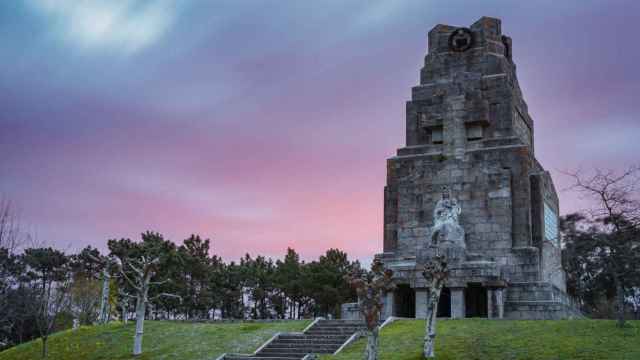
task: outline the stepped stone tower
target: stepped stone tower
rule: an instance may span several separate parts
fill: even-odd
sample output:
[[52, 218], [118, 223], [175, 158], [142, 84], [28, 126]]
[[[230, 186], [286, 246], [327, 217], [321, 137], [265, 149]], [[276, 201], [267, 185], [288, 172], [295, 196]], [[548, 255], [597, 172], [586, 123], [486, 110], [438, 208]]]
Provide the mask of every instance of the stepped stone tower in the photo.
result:
[[[412, 88], [412, 99], [406, 103], [406, 146], [397, 150], [397, 155], [387, 160], [387, 184], [384, 191], [384, 253], [375, 255], [394, 271], [395, 291], [386, 294], [385, 316], [422, 317], [426, 315], [427, 287], [420, 273], [425, 259], [445, 246], [452, 259], [451, 275], [442, 294], [439, 315], [457, 318], [468, 317], [552, 319], [576, 315], [565, 292], [565, 274], [561, 267], [558, 223], [559, 201], [550, 175], [534, 157], [534, 124], [519, 86], [513, 61], [511, 37], [503, 35], [499, 19], [483, 17], [468, 28], [437, 24], [428, 34], [428, 53], [420, 73], [420, 84]], [[345, 317], [350, 307], [345, 304]]]

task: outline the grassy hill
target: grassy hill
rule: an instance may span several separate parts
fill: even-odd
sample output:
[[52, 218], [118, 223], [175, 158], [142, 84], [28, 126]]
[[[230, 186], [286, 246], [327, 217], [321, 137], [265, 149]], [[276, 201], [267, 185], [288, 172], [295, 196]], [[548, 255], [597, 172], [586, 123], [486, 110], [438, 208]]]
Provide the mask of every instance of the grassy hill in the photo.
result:
[[[437, 360], [481, 360], [555, 360], [559, 359], [574, 360], [601, 360], [640, 359], [640, 321], [630, 321], [628, 327], [621, 329], [616, 328], [614, 321], [600, 320], [528, 321], [500, 321], [475, 319], [463, 320], [439, 320], [437, 324], [438, 336], [436, 346]], [[421, 354], [425, 322], [413, 320], [396, 321], [382, 330], [380, 340], [380, 360], [413, 360], [422, 359]], [[326, 356], [321, 360], [361, 360], [365, 342], [363, 338], [337, 356]]]
[[[235, 323], [217, 324], [156, 321], [145, 321], [145, 333], [143, 341], [143, 355], [134, 359], [162, 359], [203, 360], [213, 359], [226, 352], [250, 353], [277, 332], [284, 331], [302, 331], [310, 321], [277, 322], [269, 323]], [[132, 359], [131, 354], [135, 324], [131, 321], [126, 327], [117, 322], [102, 326], [83, 327], [54, 334], [49, 341], [49, 360], [105, 360]], [[40, 359], [41, 341], [37, 340], [0, 352], [0, 360], [21, 360]]]
[[[492, 360], [513, 360], [517, 359], [548, 360], [640, 359], [640, 321], [631, 321], [625, 329], [617, 329], [613, 321], [597, 320], [539, 321], [497, 321], [474, 319], [460, 320], [443, 320], [438, 322], [437, 359]], [[145, 323], [144, 355], [136, 359], [159, 359], [206, 360], [213, 359], [225, 352], [251, 352], [275, 333], [281, 331], [300, 331], [307, 325], [307, 321], [263, 323], [199, 324], [172, 322], [149, 321]], [[74, 331], [67, 331], [56, 334], [50, 338], [50, 360], [70, 359], [106, 360], [111, 359], [130, 359], [133, 331], [133, 324], [125, 326], [115, 323], [106, 326], [84, 327]], [[401, 320], [390, 325], [381, 332], [381, 360], [421, 360], [421, 346], [424, 333], [424, 321], [414, 320]], [[39, 359], [40, 341], [34, 341], [0, 353], [0, 360], [16, 360]], [[324, 356], [321, 360], [361, 360], [365, 340], [360, 340], [337, 356]]]

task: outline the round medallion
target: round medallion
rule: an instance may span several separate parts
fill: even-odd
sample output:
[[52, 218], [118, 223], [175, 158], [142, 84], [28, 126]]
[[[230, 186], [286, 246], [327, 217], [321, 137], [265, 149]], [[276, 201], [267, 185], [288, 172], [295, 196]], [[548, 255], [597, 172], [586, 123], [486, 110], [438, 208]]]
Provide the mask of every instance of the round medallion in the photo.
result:
[[450, 35], [449, 40], [449, 47], [452, 51], [461, 52], [468, 50], [472, 46], [473, 40], [472, 34], [470, 30], [466, 28], [458, 28]]

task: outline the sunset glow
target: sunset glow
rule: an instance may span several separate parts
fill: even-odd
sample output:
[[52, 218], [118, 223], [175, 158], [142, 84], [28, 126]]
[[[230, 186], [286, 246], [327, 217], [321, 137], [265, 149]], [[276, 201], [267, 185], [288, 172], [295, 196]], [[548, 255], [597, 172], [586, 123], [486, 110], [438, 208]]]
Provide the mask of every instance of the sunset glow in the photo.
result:
[[521, 86], [535, 125], [536, 156], [552, 173], [560, 194], [562, 214], [579, 209], [585, 204], [572, 193], [561, 190], [570, 182], [559, 171], [596, 167], [618, 169], [637, 162], [640, 151], [639, 49], [628, 36], [635, 34], [640, 2], [542, 1], [530, 2], [382, 1], [168, 1], [134, 2], [92, 1], [80, 6], [72, 1], [1, 2], [0, 7], [0, 193], [15, 203], [26, 226], [39, 240], [67, 250], [92, 245], [104, 249], [107, 238], [138, 237], [143, 230], [157, 230], [178, 243], [193, 233], [212, 239], [214, 252], [231, 261], [246, 253], [280, 257], [292, 246], [307, 260], [335, 246], [365, 261], [382, 249], [383, 188], [385, 181], [385, 160], [404, 144], [405, 104], [416, 84], [427, 46], [427, 31], [439, 23], [468, 25], [484, 15], [502, 18], [503, 32], [513, 37], [513, 54]]

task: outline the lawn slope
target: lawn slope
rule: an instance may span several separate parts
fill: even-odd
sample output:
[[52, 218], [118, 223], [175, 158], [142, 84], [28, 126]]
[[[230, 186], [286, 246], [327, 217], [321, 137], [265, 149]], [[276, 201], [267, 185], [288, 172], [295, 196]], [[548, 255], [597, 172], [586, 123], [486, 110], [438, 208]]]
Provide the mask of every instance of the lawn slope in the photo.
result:
[[[203, 360], [216, 359], [221, 353], [230, 352], [250, 353], [277, 332], [286, 331], [302, 331], [309, 321], [299, 321], [259, 323], [237, 323], [215, 324], [159, 321], [145, 321], [145, 332], [143, 342], [143, 355], [134, 359], [162, 359]], [[101, 326], [83, 327], [54, 334], [49, 341], [49, 360], [103, 360], [132, 359], [131, 354], [135, 324], [131, 321], [126, 327], [117, 322]], [[41, 341], [37, 340], [0, 352], [0, 360], [21, 360], [40, 359]]]
[[[521, 321], [466, 319], [464, 320], [439, 320], [437, 324], [437, 332], [436, 354], [438, 360], [462, 359], [467, 360], [525, 360], [555, 360], [559, 359], [582, 360], [609, 359], [607, 360], [640, 359], [640, 321], [630, 321], [625, 329], [616, 329], [614, 321], [602, 320]], [[422, 359], [421, 354], [425, 322], [416, 320], [401, 320], [393, 323], [383, 329], [380, 338], [380, 360], [413, 360]], [[361, 360], [365, 341], [361, 339], [336, 356], [324, 356], [321, 360]]]
[[[626, 329], [618, 329], [611, 320], [522, 321], [466, 319], [462, 320], [438, 320], [437, 360], [463, 359], [468, 360], [551, 360], [640, 359], [640, 321], [631, 321]], [[240, 323], [218, 324], [148, 321], [145, 323], [144, 354], [136, 359], [213, 360], [224, 352], [251, 352], [274, 334], [281, 331], [301, 331], [309, 321], [261, 323]], [[134, 324], [123, 326], [117, 323], [102, 326], [86, 327], [54, 334], [50, 339], [50, 360], [74, 359], [83, 360], [132, 359], [131, 352]], [[424, 321], [414, 320], [399, 320], [382, 329], [380, 340], [380, 360], [421, 360], [422, 339], [424, 335]], [[40, 358], [41, 345], [38, 339], [0, 353], [0, 360], [24, 360]], [[321, 360], [361, 360], [365, 340], [361, 339], [336, 356], [323, 356]]]

